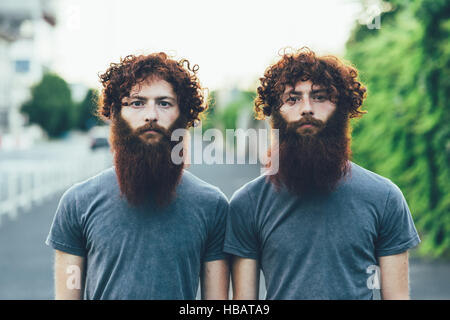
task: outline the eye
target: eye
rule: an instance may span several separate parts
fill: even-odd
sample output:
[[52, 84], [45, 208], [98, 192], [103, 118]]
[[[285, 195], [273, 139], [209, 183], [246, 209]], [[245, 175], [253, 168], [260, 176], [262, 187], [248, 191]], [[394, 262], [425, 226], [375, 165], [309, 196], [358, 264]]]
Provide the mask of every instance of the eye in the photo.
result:
[[160, 106], [166, 108], [171, 106], [171, 104], [169, 102], [165, 101], [160, 101], [159, 104]]
[[328, 100], [327, 96], [323, 95], [318, 95], [314, 97], [314, 99], [320, 102], [322, 102]]
[[137, 100], [136, 101], [132, 101], [130, 104], [131, 106], [136, 107], [140, 107], [144, 105], [143, 102], [144, 101]]
[[291, 96], [287, 98], [286, 103], [293, 104], [295, 104], [299, 99], [299, 97], [295, 96]]

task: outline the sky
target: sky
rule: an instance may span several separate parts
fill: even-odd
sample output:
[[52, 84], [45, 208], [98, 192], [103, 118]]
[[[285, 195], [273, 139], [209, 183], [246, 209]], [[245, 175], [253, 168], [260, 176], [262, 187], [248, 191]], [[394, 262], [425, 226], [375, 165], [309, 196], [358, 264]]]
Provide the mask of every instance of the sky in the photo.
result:
[[54, 69], [70, 83], [82, 83], [91, 87], [99, 87], [98, 74], [104, 72], [110, 64], [129, 54], [145, 54], [162, 51], [169, 53], [176, 59], [186, 58], [193, 64], [200, 65], [198, 75], [202, 84], [211, 90], [234, 87], [249, 89], [256, 87], [257, 80], [268, 66], [277, 60], [280, 49], [287, 47], [299, 48], [306, 45], [319, 54], [336, 54], [343, 57], [346, 42], [361, 10], [360, 2], [353, 0], [317, 0], [313, 1], [291, 0], [191, 0], [187, 1], [171, 0], [166, 1], [142, 0], [67, 0], [57, 1], [56, 54]]

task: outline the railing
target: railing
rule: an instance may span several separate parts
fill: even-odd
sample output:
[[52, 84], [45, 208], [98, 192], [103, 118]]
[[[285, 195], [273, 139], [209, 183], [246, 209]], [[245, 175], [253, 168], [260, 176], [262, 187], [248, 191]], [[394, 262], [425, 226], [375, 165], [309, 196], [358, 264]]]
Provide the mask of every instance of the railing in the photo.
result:
[[69, 160], [64, 159], [47, 161], [15, 160], [0, 161], [0, 224], [2, 215], [7, 214], [12, 220], [16, 217], [19, 209], [28, 210], [35, 204], [39, 204], [44, 200], [58, 192], [61, 192], [77, 182], [82, 181], [98, 173], [111, 165], [111, 155], [107, 152], [97, 151]]

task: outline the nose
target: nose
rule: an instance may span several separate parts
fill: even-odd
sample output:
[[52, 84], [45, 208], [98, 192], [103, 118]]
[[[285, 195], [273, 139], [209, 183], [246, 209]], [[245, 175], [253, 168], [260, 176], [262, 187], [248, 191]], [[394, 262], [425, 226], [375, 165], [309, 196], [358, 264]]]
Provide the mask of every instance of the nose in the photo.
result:
[[303, 116], [307, 115], [311, 116], [314, 115], [314, 112], [311, 104], [309, 100], [310, 99], [305, 99], [305, 101], [302, 107], [301, 111], [301, 115]]
[[145, 122], [150, 122], [157, 121], [158, 117], [157, 109], [156, 106], [152, 106], [150, 105], [145, 109], [147, 109], [145, 115]]

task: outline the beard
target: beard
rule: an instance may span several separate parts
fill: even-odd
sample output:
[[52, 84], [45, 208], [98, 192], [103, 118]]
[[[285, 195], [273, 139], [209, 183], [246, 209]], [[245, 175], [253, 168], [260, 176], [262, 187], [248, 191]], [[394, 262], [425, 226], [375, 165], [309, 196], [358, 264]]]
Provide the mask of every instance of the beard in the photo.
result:
[[[181, 114], [170, 128], [166, 129], [153, 123], [149, 123], [133, 131], [127, 122], [119, 114], [114, 117], [111, 127], [110, 143], [114, 156], [115, 169], [121, 194], [126, 197], [128, 203], [134, 206], [138, 206], [147, 203], [152, 199], [159, 206], [164, 206], [169, 204], [175, 197], [175, 190], [181, 179], [183, 167], [183, 163], [179, 164], [174, 164], [171, 159], [171, 152], [174, 145], [179, 143], [170, 139], [173, 130], [180, 128], [186, 128], [187, 122]], [[160, 139], [151, 143], [140, 137], [147, 135], [145, 131], [151, 129], [157, 132]]]
[[[322, 121], [307, 116], [296, 122], [287, 123], [277, 111], [273, 113], [271, 121], [273, 129], [279, 129], [279, 146], [272, 147], [269, 151], [269, 156], [278, 156], [279, 162], [279, 168], [276, 174], [268, 177], [278, 191], [283, 183], [289, 191], [297, 195], [312, 194], [321, 194], [328, 193], [334, 190], [341, 179], [349, 172], [351, 152], [350, 146], [351, 142], [348, 116], [336, 110], [326, 123]], [[305, 124], [311, 124], [313, 127], [300, 127]]]

